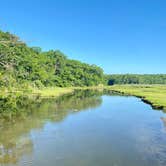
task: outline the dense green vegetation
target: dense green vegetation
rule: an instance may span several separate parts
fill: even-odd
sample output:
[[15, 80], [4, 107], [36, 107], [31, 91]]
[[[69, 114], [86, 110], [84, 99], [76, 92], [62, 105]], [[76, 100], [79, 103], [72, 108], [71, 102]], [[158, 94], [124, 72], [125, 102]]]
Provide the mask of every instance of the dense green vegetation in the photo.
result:
[[60, 86], [58, 87], [81, 86], [92, 86], [104, 83], [103, 82], [103, 78], [104, 76], [103, 71], [99, 66], [91, 65], [74, 60], [69, 59], [61, 52], [57, 50], [51, 50], [47, 52], [41, 52], [41, 48], [35, 47], [30, 48], [24, 43], [20, 41], [18, 37], [7, 32], [5, 33], [0, 30], [0, 87], [20, 87], [21, 86], [28, 90], [28, 86], [42, 88], [40, 87]]
[[136, 74], [112, 74], [114, 75], [109, 75], [105, 76], [108, 83], [108, 85], [121, 84], [166, 84], [166, 74], [142, 74], [144, 75]]
[[108, 81], [108, 85], [121, 84], [166, 84], [166, 74], [142, 74], [144, 75], [136, 74], [114, 74], [112, 75], [108, 75], [106, 76]]

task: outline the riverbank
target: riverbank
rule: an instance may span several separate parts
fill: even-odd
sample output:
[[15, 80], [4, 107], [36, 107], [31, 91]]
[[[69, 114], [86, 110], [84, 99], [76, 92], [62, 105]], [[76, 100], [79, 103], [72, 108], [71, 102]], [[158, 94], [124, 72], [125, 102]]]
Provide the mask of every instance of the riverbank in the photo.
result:
[[152, 105], [153, 108], [160, 109], [165, 109], [166, 111], [166, 86], [164, 85], [116, 85], [112, 86], [103, 86], [85, 87], [77, 87], [61, 88], [55, 87], [57, 88], [45, 88], [41, 90], [37, 89], [33, 90], [32, 93], [36, 95], [38, 95], [42, 97], [58, 97], [58, 96], [74, 92], [74, 90], [99, 90], [97, 91], [109, 90], [127, 95], [130, 95], [135, 96], [140, 98], [145, 102]]
[[119, 92], [123, 94], [128, 95], [139, 97], [145, 102], [152, 105], [153, 108], [158, 109], [162, 109], [166, 110], [166, 86], [164, 85], [113, 85], [115, 86], [111, 86], [105, 87], [105, 89], [110, 90], [115, 92]]
[[25, 96], [23, 95], [30, 96], [37, 96], [47, 98], [54, 97], [58, 97], [62, 95], [72, 93], [76, 90], [94, 90], [103, 91], [104, 87], [105, 86], [92, 86], [90, 87], [62, 87], [64, 88], [60, 87], [51, 87], [39, 88], [41, 89], [37, 88], [27, 87], [26, 89], [24, 88], [19, 89], [19, 88], [4, 89], [0, 89], [0, 98], [4, 98], [10, 95], [10, 94], [14, 94], [16, 96]]
[[67, 88], [52, 87], [48, 88], [38, 89], [33, 89], [32, 91], [32, 95], [36, 95], [42, 97], [48, 98], [49, 97], [58, 97], [65, 94], [72, 93], [74, 92], [74, 88], [69, 87]]
[[30, 96], [37, 96], [46, 98], [53, 97], [58, 97], [65, 94], [72, 93], [74, 92], [74, 88], [69, 87], [67, 88], [53, 87], [41, 88], [43, 89], [33, 88], [31, 87], [27, 89], [11, 89], [9, 90], [5, 89], [1, 89], [0, 92], [0, 98], [4, 98], [14, 94], [16, 96], [25, 96], [23, 95]]
[[139, 97], [145, 102], [152, 105], [152, 107], [156, 108], [157, 109], [162, 109], [166, 110], [166, 86], [164, 85], [115, 85], [113, 86], [104, 86], [84, 87], [67, 87], [63, 88], [57, 87], [41, 88], [43, 89], [32, 88], [20, 90], [13, 89], [9, 91], [7, 90], [0, 90], [0, 98], [4, 98], [9, 95], [12, 94], [13, 94], [16, 96], [28, 95], [31, 96], [38, 96], [47, 98], [54, 97], [58, 97], [62, 95], [72, 93], [76, 90], [97, 90], [101, 91], [106, 90], [121, 93], [125, 95], [129, 95]]

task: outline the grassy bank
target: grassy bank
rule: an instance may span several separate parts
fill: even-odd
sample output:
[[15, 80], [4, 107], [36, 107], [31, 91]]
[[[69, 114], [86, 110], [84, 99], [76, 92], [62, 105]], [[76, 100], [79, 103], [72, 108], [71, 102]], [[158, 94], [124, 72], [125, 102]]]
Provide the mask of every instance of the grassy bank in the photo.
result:
[[103, 91], [104, 89], [120, 93], [122, 93], [126, 95], [130, 95], [135, 96], [142, 98], [142, 100], [150, 104], [155, 108], [161, 109], [165, 109], [166, 111], [166, 86], [164, 85], [116, 85], [112, 86], [104, 86], [84, 87], [73, 87], [61, 88], [57, 87], [43, 88], [42, 89], [32, 88], [19, 90], [17, 89], [5, 90], [7, 89], [0, 90], [0, 98], [5, 97], [11, 94], [13, 94], [17, 96], [26, 95], [32, 95], [49, 98], [50, 97], [57, 97], [66, 94], [75, 92], [73, 91], [76, 90], [98, 90]]
[[32, 96], [38, 96], [47, 98], [50, 97], [56, 97], [66, 94], [74, 92], [74, 88], [69, 88], [71, 87], [67, 88], [53, 87], [39, 89], [30, 87], [27, 89], [18, 89], [14, 88], [10, 89], [0, 89], [0, 98], [4, 98], [14, 94], [16, 96], [25, 96], [23, 95]]
[[128, 95], [136, 96], [142, 98], [142, 100], [146, 102], [147, 103], [151, 104], [154, 108], [161, 109], [162, 109], [166, 110], [166, 86], [164, 85], [114, 85], [116, 86], [112, 86], [106, 87], [106, 89], [122, 93]]
[[56, 97], [66, 94], [74, 92], [74, 88], [68, 87], [70, 88], [62, 88], [56, 87], [52, 87], [50, 88], [37, 89], [33, 89], [32, 92], [33, 95], [37, 95], [41, 97]]
[[103, 86], [99, 86], [83, 87], [62, 87], [64, 88], [58, 87], [52, 87], [38, 88], [34, 88], [30, 86], [26, 88], [12, 88], [8, 89], [6, 88], [0, 89], [0, 98], [4, 98], [10, 95], [10, 94], [14, 94], [16, 96], [22, 96], [26, 95], [31, 96], [38, 96], [47, 98], [52, 97], [57, 97], [65, 94], [72, 93], [76, 90], [98, 90], [103, 91], [104, 87]]

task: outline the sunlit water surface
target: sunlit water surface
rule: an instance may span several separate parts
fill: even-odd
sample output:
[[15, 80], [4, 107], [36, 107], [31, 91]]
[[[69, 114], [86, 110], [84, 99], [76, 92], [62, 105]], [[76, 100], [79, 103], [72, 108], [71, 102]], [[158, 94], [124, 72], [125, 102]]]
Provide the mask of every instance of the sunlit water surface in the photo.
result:
[[19, 107], [21, 114], [14, 119], [10, 118], [10, 123], [2, 120], [0, 128], [0, 165], [3, 166], [166, 166], [166, 116], [162, 111], [154, 110], [148, 105], [144, 103], [139, 99], [134, 97], [130, 97], [113, 95], [104, 95], [100, 93], [83, 92], [79, 92], [74, 95], [65, 96], [58, 99], [35, 99], [35, 101], [31, 101], [23, 100]]

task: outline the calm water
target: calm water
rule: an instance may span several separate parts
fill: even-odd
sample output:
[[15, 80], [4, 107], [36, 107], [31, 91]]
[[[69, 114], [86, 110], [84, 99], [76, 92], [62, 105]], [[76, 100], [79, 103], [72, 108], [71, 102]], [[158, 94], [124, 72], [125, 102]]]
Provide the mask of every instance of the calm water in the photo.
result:
[[11, 109], [15, 109], [15, 115], [4, 114], [0, 122], [0, 166], [94, 166], [166, 166], [166, 116], [162, 111], [154, 110], [148, 105], [144, 103], [139, 99], [134, 97], [119, 96], [113, 95], [104, 95], [100, 93], [90, 92], [77, 92], [76, 94], [62, 97], [58, 99], [16, 99], [19, 101], [1, 101], [1, 112], [6, 109], [6, 112], [10, 112]]

